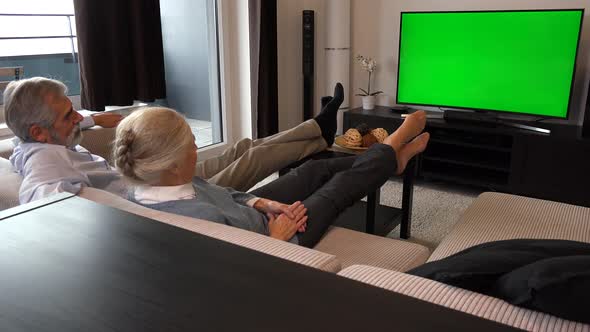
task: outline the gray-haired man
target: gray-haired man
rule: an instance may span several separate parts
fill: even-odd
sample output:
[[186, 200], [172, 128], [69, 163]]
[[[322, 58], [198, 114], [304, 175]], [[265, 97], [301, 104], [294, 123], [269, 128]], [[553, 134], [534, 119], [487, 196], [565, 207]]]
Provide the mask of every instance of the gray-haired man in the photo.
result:
[[[19, 194], [20, 203], [24, 203], [64, 191], [77, 193], [85, 186], [101, 189], [126, 197], [126, 186], [121, 177], [108, 163], [104, 158], [92, 154], [78, 144], [81, 138], [81, 129], [95, 124], [108, 128], [116, 126], [121, 119], [120, 115], [104, 113], [84, 118], [72, 108], [72, 104], [66, 94], [67, 90], [62, 82], [46, 78], [36, 77], [9, 83], [4, 93], [5, 118], [8, 126], [20, 140], [15, 148], [10, 160], [23, 179]], [[244, 191], [273, 172], [306, 156], [323, 150], [332, 143], [336, 128], [336, 113], [342, 101], [342, 86], [338, 84], [334, 96], [315, 119], [307, 121], [292, 129], [267, 138], [253, 141], [248, 139], [241, 140], [218, 157], [198, 163], [195, 174], [216, 184]]]

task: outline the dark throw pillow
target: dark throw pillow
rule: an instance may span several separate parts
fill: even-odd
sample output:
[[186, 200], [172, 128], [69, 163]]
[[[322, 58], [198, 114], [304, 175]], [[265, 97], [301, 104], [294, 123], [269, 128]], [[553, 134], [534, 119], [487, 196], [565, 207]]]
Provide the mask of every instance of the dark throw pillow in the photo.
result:
[[492, 288], [490, 295], [500, 298], [515, 305], [547, 313], [567, 319], [590, 324], [590, 255], [581, 255], [579, 256], [569, 256], [545, 259], [522, 267], [500, 277]]
[[425, 264], [407, 272], [413, 275], [420, 276], [447, 284], [485, 294], [489, 294], [490, 290], [501, 276], [523, 266], [548, 258], [575, 255], [590, 255], [590, 244], [580, 242], [561, 240], [516, 239], [485, 243], [469, 248], [443, 259]]

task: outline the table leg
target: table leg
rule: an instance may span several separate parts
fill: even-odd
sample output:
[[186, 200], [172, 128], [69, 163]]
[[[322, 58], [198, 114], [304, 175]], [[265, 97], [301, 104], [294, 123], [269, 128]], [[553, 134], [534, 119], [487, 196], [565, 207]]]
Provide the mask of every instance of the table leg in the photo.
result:
[[380, 189], [375, 190], [377, 191], [372, 192], [367, 195], [366, 216], [366, 233], [372, 234], [376, 234], [375, 225], [376, 212], [377, 204], [379, 204], [380, 198]]
[[409, 162], [404, 173], [403, 184], [402, 207], [402, 214], [400, 228], [400, 238], [407, 239], [411, 236], [411, 220], [413, 200], [413, 196], [414, 182], [417, 169], [417, 165], [416, 158], [412, 158]]

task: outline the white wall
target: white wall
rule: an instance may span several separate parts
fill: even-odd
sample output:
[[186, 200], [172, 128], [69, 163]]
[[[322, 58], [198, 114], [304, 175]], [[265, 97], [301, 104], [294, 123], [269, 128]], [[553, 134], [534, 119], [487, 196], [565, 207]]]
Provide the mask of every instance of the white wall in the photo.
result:
[[314, 95], [316, 101], [315, 110], [319, 109], [320, 97], [326, 94], [323, 90], [324, 84], [324, 56], [324, 24], [323, 13], [326, 3], [322, 0], [279, 0], [277, 6], [277, 32], [278, 64], [278, 91], [279, 127], [280, 131], [292, 128], [303, 121], [303, 85], [302, 62], [302, 10], [315, 10], [315, 87]]
[[[372, 86], [385, 92], [377, 101], [380, 105], [393, 105], [395, 96], [400, 11], [528, 9], [561, 8], [586, 8], [576, 72], [570, 121], [576, 123], [582, 123], [581, 113], [584, 108], [590, 75], [590, 0], [444, 0], [418, 0], [414, 1], [402, 0], [351, 0], [351, 56], [361, 54], [375, 58], [378, 63], [378, 69], [374, 76]], [[279, 0], [278, 6], [279, 88], [279, 120], [281, 130], [292, 127], [301, 121], [302, 94], [301, 55], [301, 10], [306, 9], [315, 10], [316, 26], [316, 94], [316, 113], [319, 108], [319, 96], [325, 95], [322, 68], [324, 59], [323, 46], [324, 31], [323, 26], [324, 0]], [[351, 79], [350, 104], [352, 108], [361, 106], [360, 97], [354, 96], [359, 87], [366, 87], [366, 75], [355, 62], [351, 61]]]

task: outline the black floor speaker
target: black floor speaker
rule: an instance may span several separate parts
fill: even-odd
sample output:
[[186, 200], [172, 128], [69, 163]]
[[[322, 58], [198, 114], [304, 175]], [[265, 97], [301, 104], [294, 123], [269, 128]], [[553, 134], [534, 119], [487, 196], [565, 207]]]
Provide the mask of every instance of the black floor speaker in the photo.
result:
[[315, 51], [314, 42], [315, 29], [314, 24], [314, 11], [310, 10], [304, 10], [302, 14], [302, 55], [303, 85], [303, 118], [306, 120], [313, 118], [313, 103], [314, 95], [313, 97], [314, 85], [314, 55]]
[[585, 111], [583, 115], [584, 116], [582, 132], [582, 136], [586, 138], [590, 138], [590, 82], [589, 84], [589, 89], [586, 101], [586, 106]]

